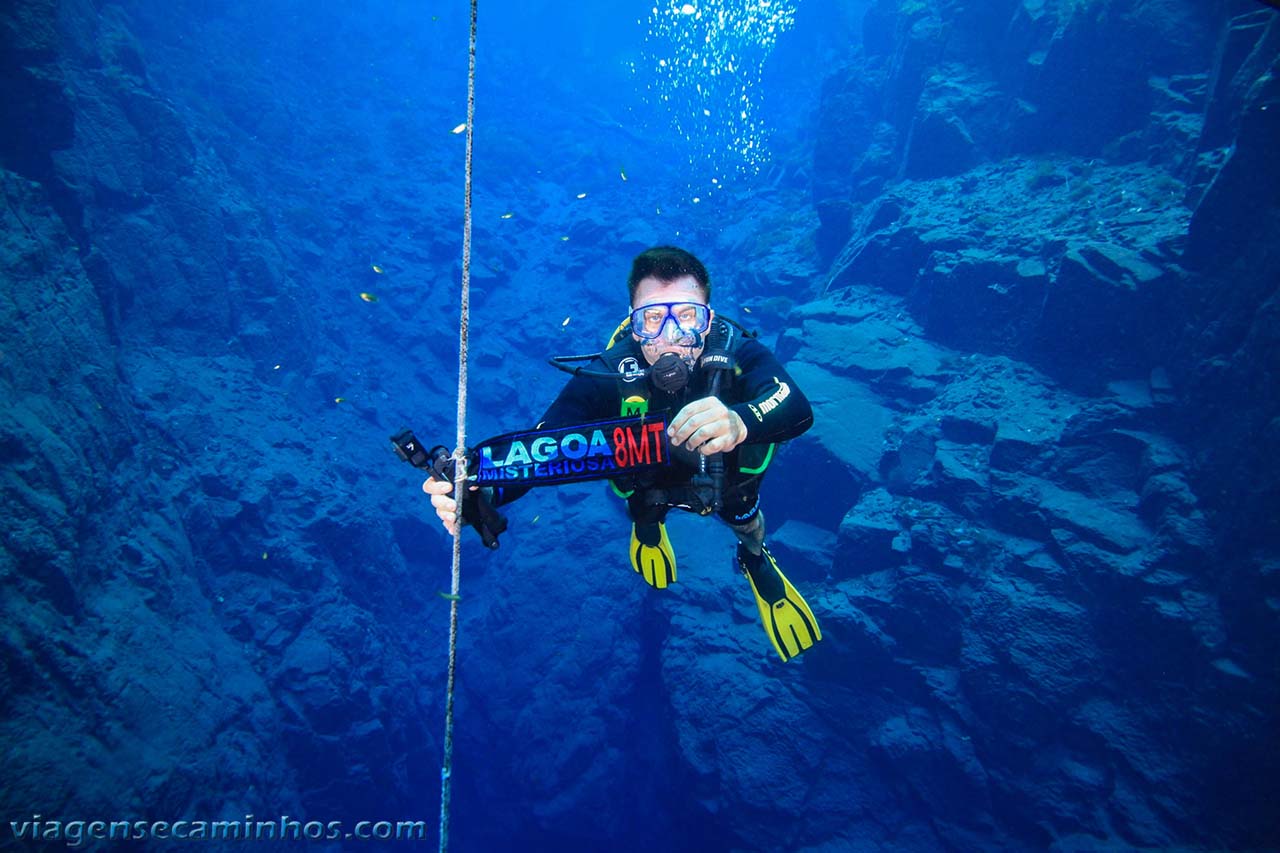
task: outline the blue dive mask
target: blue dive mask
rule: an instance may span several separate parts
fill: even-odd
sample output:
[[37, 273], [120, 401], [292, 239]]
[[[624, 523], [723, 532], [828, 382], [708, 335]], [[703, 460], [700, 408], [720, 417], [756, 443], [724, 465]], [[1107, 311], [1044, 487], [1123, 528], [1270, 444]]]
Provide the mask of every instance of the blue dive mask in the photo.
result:
[[644, 341], [655, 340], [665, 334], [673, 343], [684, 337], [704, 335], [710, 327], [710, 310], [708, 305], [694, 302], [666, 302], [643, 305], [633, 310], [630, 315], [632, 332]]

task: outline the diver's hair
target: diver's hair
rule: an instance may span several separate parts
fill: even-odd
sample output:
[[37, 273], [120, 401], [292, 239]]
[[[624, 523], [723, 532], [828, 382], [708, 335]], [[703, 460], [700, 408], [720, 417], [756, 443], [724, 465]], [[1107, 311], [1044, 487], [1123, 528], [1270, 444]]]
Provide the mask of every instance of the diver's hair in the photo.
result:
[[669, 282], [686, 275], [692, 276], [704, 290], [704, 297], [709, 304], [711, 293], [711, 282], [705, 267], [700, 260], [685, 250], [671, 246], [657, 246], [645, 250], [634, 259], [628, 281], [629, 299], [633, 305], [637, 286], [644, 278], [653, 277], [665, 282]]

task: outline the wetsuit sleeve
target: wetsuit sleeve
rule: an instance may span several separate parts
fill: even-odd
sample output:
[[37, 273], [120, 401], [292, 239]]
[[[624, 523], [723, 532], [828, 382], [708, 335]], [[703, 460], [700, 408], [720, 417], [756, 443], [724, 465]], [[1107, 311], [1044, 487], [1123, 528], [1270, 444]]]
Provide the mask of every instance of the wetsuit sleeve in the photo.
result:
[[747, 429], [746, 443], [763, 443], [789, 440], [805, 432], [813, 423], [812, 407], [793, 379], [769, 349], [754, 339], [743, 343], [737, 353], [737, 362], [743, 373], [734, 379], [734, 396], [742, 401], [728, 406], [741, 417]]
[[[617, 393], [612, 380], [576, 375], [568, 381], [534, 428], [555, 428], [606, 419], [617, 415]], [[524, 495], [531, 489], [527, 487], [494, 487], [490, 502], [495, 506], [507, 504]], [[601, 363], [592, 362], [588, 368], [597, 371], [606, 369]]]
[[[539, 428], [555, 428], [605, 419], [618, 414], [617, 393], [613, 381], [587, 376], [577, 375], [570, 379], [536, 425]], [[603, 365], [592, 362], [589, 369], [600, 371], [605, 369]]]

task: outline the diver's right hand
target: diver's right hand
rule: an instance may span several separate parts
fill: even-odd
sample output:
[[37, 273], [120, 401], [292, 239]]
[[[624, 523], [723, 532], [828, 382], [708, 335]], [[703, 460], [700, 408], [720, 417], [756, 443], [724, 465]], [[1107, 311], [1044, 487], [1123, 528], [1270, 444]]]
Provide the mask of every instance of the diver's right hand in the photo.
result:
[[[453, 488], [453, 483], [432, 478], [428, 478], [423, 485], [423, 491], [430, 496], [431, 503], [445, 530], [451, 535], [456, 535], [460, 527], [458, 507], [457, 503], [452, 496]], [[478, 491], [479, 485], [472, 485], [469, 491]]]

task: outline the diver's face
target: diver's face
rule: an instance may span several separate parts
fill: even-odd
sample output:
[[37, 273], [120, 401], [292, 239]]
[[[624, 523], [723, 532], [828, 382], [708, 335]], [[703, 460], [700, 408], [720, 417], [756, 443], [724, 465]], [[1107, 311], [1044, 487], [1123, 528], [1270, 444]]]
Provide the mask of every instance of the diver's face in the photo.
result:
[[[689, 274], [670, 281], [663, 281], [652, 276], [642, 279], [637, 285], [632, 306], [633, 311], [641, 306], [656, 303], [691, 302], [706, 304], [705, 293], [695, 278]], [[667, 334], [675, 324], [669, 322], [663, 334], [652, 340], [645, 340], [633, 334], [633, 338], [641, 343], [641, 348], [647, 362], [652, 365], [665, 353], [674, 353], [691, 363], [701, 356], [703, 348], [700, 342], [697, 347], [689, 346], [693, 339], [684, 335], [674, 341], [670, 340], [671, 335]], [[710, 311], [710, 319], [714, 323], [714, 311]]]

